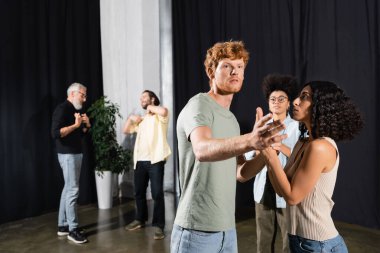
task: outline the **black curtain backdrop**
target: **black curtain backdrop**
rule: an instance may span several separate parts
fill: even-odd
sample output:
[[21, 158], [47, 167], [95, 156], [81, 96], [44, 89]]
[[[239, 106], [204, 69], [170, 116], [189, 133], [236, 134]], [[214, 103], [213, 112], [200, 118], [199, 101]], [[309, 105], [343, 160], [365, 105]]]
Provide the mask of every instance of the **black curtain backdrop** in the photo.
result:
[[[251, 59], [246, 69], [244, 86], [241, 92], [235, 96], [231, 109], [235, 114], [241, 126], [242, 134], [252, 130], [255, 116], [255, 108], [260, 105], [267, 111], [267, 104], [264, 100], [260, 85], [263, 77], [269, 73], [275, 72], [295, 75], [302, 84], [311, 80], [329, 80], [338, 83], [358, 104], [365, 118], [366, 125], [359, 137], [349, 143], [339, 143], [341, 160], [334, 197], [335, 205], [332, 218], [339, 220], [380, 229], [380, 201], [379, 148], [380, 136], [376, 127], [380, 122], [380, 90], [377, 85], [380, 79], [379, 22], [380, 6], [377, 0], [358, 1], [352, 0], [323, 0], [319, 1], [305, 0], [269, 0], [265, 1], [255, 0], [208, 0], [176, 1], [172, 4], [173, 17], [175, 114], [177, 116], [190, 97], [200, 92], [207, 92], [209, 87], [203, 64], [206, 50], [216, 42], [230, 40], [243, 40], [251, 54]], [[252, 181], [245, 184], [238, 184], [236, 206], [253, 205]]]
[[[102, 79], [99, 0], [37, 0], [33, 1], [3, 0], [0, 4], [0, 101], [1, 105], [0, 126], [0, 200], [0, 224], [5, 222], [58, 210], [60, 195], [63, 185], [63, 176], [57, 160], [54, 143], [50, 135], [51, 117], [55, 106], [65, 100], [67, 87], [73, 82], [80, 82], [88, 87], [88, 95], [87, 106], [102, 94]], [[95, 185], [90, 143], [86, 141], [82, 170], [79, 203], [83, 204], [96, 201]]]

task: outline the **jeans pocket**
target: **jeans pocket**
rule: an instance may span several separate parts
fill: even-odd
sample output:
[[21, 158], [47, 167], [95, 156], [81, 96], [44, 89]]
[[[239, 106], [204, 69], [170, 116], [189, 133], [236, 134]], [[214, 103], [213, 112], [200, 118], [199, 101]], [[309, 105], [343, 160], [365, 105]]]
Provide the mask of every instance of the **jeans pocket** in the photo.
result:
[[321, 248], [319, 244], [316, 242], [315, 242], [308, 240], [300, 240], [299, 243], [299, 248], [303, 251], [301, 252], [305, 252], [312, 253], [321, 252]]
[[180, 250], [180, 246], [182, 242], [183, 229], [176, 225], [174, 225], [173, 228], [171, 237], [171, 241], [170, 248], [171, 248], [170, 252], [173, 253], [181, 252]]
[[341, 242], [336, 245], [332, 247], [331, 248], [331, 252], [336, 252], [343, 253], [348, 252], [346, 246], [343, 242]]
[[210, 232], [195, 230], [187, 230], [194, 236], [205, 237], [209, 237], [214, 235], [220, 232]]

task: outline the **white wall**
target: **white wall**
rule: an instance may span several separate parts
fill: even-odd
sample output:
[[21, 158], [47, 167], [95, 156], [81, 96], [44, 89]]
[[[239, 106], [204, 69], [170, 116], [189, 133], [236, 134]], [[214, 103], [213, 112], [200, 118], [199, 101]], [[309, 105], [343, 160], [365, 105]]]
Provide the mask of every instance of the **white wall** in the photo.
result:
[[[172, 87], [171, 37], [170, 0], [100, 0], [101, 18], [101, 35], [104, 93], [110, 100], [120, 105], [120, 111], [124, 119], [117, 122], [117, 141], [133, 148], [133, 137], [122, 134], [123, 125], [129, 114], [134, 113], [143, 113], [139, 101], [142, 90], [148, 89], [154, 91], [160, 98], [163, 106], [168, 107], [169, 111], [173, 112]], [[133, 170], [130, 174], [119, 177], [122, 196], [133, 197], [131, 185], [133, 181]], [[164, 189], [171, 191], [174, 183], [173, 176], [173, 157], [165, 165]], [[173, 128], [170, 124], [169, 133], [169, 142], [173, 149]]]

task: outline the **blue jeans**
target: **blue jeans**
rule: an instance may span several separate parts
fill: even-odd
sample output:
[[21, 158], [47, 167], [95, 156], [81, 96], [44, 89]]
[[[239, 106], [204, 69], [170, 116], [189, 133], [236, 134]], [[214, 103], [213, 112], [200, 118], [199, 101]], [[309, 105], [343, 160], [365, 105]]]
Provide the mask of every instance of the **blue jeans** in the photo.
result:
[[164, 229], [165, 223], [165, 207], [163, 187], [164, 169], [165, 161], [163, 161], [153, 164], [149, 161], [137, 161], [136, 165], [136, 169], [134, 172], [134, 187], [136, 203], [136, 220], [143, 222], [147, 221], [148, 217], [148, 212], [146, 196], [146, 191], [150, 179], [152, 197], [154, 201], [153, 217], [152, 221], [152, 225]]
[[79, 180], [81, 168], [82, 158], [83, 154], [64, 154], [58, 153], [58, 159], [63, 172], [64, 181], [64, 185], [61, 196], [60, 203], [58, 221], [58, 226], [69, 226], [70, 231], [77, 228], [78, 226], [77, 211], [76, 213], [77, 200], [79, 193]]
[[334, 238], [328, 240], [322, 241], [317, 241], [306, 239], [302, 237], [289, 234], [289, 244], [291, 252], [294, 253], [316, 252], [321, 253], [333, 252], [344, 253], [348, 253], [348, 250], [344, 241], [342, 237], [339, 235]]
[[209, 232], [187, 229], [181, 227], [175, 224], [174, 223], [171, 238], [171, 253], [215, 253], [219, 252], [230, 253], [238, 253], [237, 242], [236, 229], [231, 229], [226, 231], [214, 232]]

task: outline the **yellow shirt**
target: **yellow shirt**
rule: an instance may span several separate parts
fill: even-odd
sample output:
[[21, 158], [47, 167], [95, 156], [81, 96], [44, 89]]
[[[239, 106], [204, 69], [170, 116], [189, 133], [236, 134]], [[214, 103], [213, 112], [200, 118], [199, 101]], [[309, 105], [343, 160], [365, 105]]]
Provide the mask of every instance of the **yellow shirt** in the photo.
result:
[[149, 161], [153, 164], [167, 159], [171, 153], [170, 147], [167, 141], [167, 133], [169, 117], [168, 116], [164, 117], [156, 114], [146, 114], [141, 122], [132, 129], [131, 128], [131, 132], [137, 132], [137, 134], [134, 149], [134, 165], [138, 161]]

